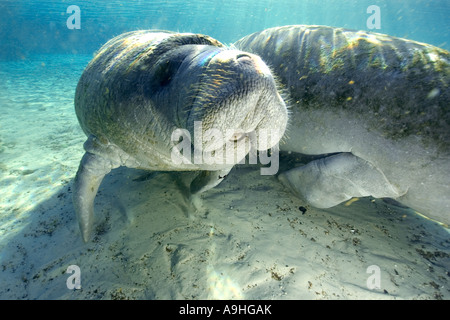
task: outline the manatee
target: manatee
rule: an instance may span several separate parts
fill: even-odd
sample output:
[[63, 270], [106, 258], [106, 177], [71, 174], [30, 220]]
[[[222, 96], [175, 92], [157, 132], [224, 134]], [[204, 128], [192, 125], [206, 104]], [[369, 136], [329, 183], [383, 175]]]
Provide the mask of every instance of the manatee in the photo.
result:
[[279, 150], [319, 156], [315, 161], [279, 174], [279, 180], [313, 206], [326, 209], [354, 197], [391, 198], [429, 217], [444, 223], [449, 223], [450, 201], [450, 97], [449, 87], [450, 77], [449, 52], [431, 45], [381, 34], [322, 26], [294, 25], [267, 29], [244, 37], [235, 43], [236, 48], [259, 55], [273, 71], [288, 98], [290, 117], [285, 136]]
[[[81, 127], [88, 138], [84, 145], [85, 152], [74, 180], [73, 201], [84, 242], [89, 240], [94, 218], [94, 199], [104, 176], [119, 166], [149, 170], [180, 171], [200, 171], [199, 176], [192, 181], [191, 193], [201, 193], [220, 183], [233, 166], [249, 153], [249, 146], [241, 157], [236, 156], [235, 161], [196, 161], [186, 155], [207, 152], [212, 155], [238, 148], [236, 141], [248, 141], [252, 134], [257, 140], [263, 135], [268, 141], [251, 146], [256, 150], [268, 149], [277, 145], [287, 125], [287, 111], [284, 101], [279, 94], [273, 77], [267, 66], [255, 55], [226, 47], [218, 41], [206, 35], [149, 30], [130, 32], [117, 36], [102, 46], [82, 73], [76, 89], [74, 105], [77, 117]], [[188, 148], [178, 150], [174, 158], [174, 148], [178, 142], [188, 144]], [[195, 133], [204, 135], [197, 145]], [[174, 141], [174, 133], [181, 131], [184, 135], [177, 135]]]

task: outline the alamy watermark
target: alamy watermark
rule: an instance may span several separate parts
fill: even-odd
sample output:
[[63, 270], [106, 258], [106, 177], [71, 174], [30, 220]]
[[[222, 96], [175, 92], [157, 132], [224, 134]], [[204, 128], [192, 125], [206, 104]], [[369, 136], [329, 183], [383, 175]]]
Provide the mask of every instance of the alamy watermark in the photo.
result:
[[67, 28], [70, 29], [81, 29], [81, 11], [79, 7], [75, 5], [72, 5], [68, 7], [66, 12], [68, 13], [72, 13], [68, 18], [66, 22]]
[[71, 275], [67, 278], [66, 283], [67, 288], [71, 290], [76, 289], [81, 289], [81, 271], [79, 266], [75, 265], [71, 265], [67, 268], [66, 273], [70, 273]]
[[381, 14], [380, 7], [375, 5], [371, 5], [367, 8], [366, 12], [369, 14], [371, 13], [366, 22], [366, 25], [368, 29], [381, 29]]
[[372, 274], [368, 277], [368, 278], [366, 282], [367, 288], [371, 290], [377, 289], [381, 289], [381, 271], [379, 266], [375, 265], [372, 265], [367, 268], [366, 273]]
[[[171, 139], [174, 144], [171, 153], [172, 162], [177, 165], [186, 164], [188, 165], [193, 164], [200, 165], [204, 164], [211, 165], [227, 165], [244, 164], [246, 160], [246, 156], [248, 153], [249, 164], [257, 164], [258, 160], [260, 164], [265, 165], [271, 164], [269, 167], [261, 167], [261, 175], [273, 175], [277, 173], [279, 168], [279, 152], [278, 141], [280, 137], [280, 132], [276, 130], [263, 129], [259, 130], [257, 135], [255, 132], [245, 133], [230, 129], [226, 129], [225, 133], [217, 129], [208, 129], [203, 132], [203, 126], [201, 120], [194, 122], [194, 139], [192, 139], [190, 132], [185, 129], [177, 129], [171, 134]], [[195, 149], [192, 156], [192, 141]]]

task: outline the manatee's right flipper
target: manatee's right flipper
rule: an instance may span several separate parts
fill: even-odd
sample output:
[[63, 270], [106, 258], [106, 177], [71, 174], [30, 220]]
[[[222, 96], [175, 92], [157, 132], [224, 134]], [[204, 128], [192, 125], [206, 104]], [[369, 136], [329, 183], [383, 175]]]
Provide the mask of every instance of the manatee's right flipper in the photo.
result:
[[396, 198], [401, 195], [398, 189], [391, 184], [380, 170], [365, 160], [350, 153], [342, 153], [335, 155], [315, 160], [302, 167], [295, 168], [279, 175], [279, 180], [286, 186], [290, 188], [302, 198], [314, 206], [320, 208], [328, 208], [355, 197], [372, 196], [376, 198], [381, 198], [385, 197]]
[[224, 180], [224, 179], [231, 170], [231, 168], [215, 171], [203, 171], [191, 182], [190, 189], [191, 194], [196, 194], [204, 192], [214, 187]]
[[109, 173], [113, 167], [111, 162], [97, 155], [87, 152], [86, 152], [81, 161], [74, 181], [73, 194], [73, 202], [82, 236], [84, 241], [87, 242], [90, 236], [93, 224], [94, 214], [94, 200], [100, 185], [105, 175]]

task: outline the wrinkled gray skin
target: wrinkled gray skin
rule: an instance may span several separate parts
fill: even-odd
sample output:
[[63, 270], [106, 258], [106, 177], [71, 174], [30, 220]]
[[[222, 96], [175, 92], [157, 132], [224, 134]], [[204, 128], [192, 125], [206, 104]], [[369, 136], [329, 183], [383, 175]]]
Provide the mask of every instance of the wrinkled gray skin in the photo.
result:
[[304, 26], [300, 25], [274, 28], [251, 34], [236, 42], [235, 46], [239, 49], [257, 54], [271, 68], [289, 97], [290, 117], [284, 144], [280, 144], [281, 150], [313, 155], [336, 153], [311, 162], [304, 166], [280, 174], [278, 179], [315, 207], [328, 208], [354, 197], [368, 196], [393, 198], [429, 217], [448, 224], [450, 220], [450, 96], [448, 85], [450, 81], [449, 52], [430, 45], [374, 33], [321, 26]]
[[[194, 121], [202, 121], [202, 132], [205, 136], [201, 147], [206, 151], [225, 150], [224, 142], [238, 140], [246, 133], [258, 134], [263, 130], [277, 129], [265, 149], [277, 144], [284, 132], [287, 122], [287, 113], [285, 105], [278, 92], [273, 78], [267, 66], [257, 56], [224, 47], [221, 43], [207, 36], [156, 31], [135, 31], [118, 36], [104, 45], [83, 72], [76, 89], [75, 108], [80, 125], [88, 137], [84, 145], [86, 152], [81, 161], [74, 183], [73, 201], [84, 241], [89, 240], [94, 218], [94, 199], [101, 182], [105, 175], [119, 166], [152, 170], [177, 171], [188, 171], [197, 170], [202, 172], [191, 184], [191, 193], [203, 192], [218, 184], [231, 169], [234, 164], [207, 164], [194, 162], [177, 164], [172, 160], [171, 153], [175, 143], [171, 138], [175, 129], [188, 129], [192, 139], [196, 139], [194, 132]], [[218, 142], [205, 133], [214, 127], [225, 139]], [[229, 129], [236, 131], [229, 134]]]

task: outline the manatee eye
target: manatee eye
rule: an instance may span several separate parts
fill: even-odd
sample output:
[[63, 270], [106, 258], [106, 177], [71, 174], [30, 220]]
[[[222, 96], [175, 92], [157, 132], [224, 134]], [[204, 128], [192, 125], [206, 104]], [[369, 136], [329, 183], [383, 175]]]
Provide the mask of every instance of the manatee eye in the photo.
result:
[[183, 60], [179, 59], [170, 59], [172, 60], [167, 60], [160, 63], [156, 72], [155, 71], [155, 76], [160, 86], [167, 86], [171, 81], [175, 74], [178, 70]]
[[244, 58], [247, 59], [251, 59], [250, 55], [245, 53], [240, 53], [242, 54], [237, 54], [236, 59], [240, 59]]

